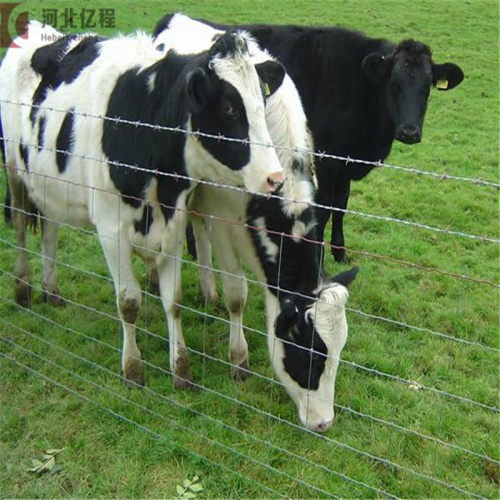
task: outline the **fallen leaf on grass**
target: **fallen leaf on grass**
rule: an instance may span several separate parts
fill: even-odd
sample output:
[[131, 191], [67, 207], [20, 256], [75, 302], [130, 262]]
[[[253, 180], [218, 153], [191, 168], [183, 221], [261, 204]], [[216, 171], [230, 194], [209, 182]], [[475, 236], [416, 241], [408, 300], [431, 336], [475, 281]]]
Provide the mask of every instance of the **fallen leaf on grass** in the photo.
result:
[[192, 480], [186, 479], [183, 481], [182, 486], [177, 484], [176, 488], [177, 494], [177, 499], [182, 500], [192, 500], [196, 499], [198, 493], [203, 490], [203, 486], [198, 482], [200, 477], [194, 476]]
[[55, 456], [65, 448], [61, 449], [52, 449], [46, 450], [43, 456], [43, 461], [36, 459], [32, 459], [32, 467], [27, 470], [38, 474], [42, 474], [44, 472], [49, 472], [50, 474], [54, 474], [62, 470], [62, 466], [60, 464], [56, 464]]
[[45, 451], [45, 454], [52, 455], [50, 456], [54, 456], [63, 451], [66, 448], [62, 448], [60, 449], [49, 449]]

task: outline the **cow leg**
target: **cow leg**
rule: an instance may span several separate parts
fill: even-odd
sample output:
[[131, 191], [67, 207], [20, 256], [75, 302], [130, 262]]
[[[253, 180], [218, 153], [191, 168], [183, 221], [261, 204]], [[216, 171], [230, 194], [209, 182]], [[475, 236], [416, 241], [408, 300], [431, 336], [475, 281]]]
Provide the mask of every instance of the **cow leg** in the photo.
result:
[[182, 331], [180, 316], [181, 310], [181, 261], [186, 222], [186, 214], [178, 210], [169, 223], [171, 227], [166, 230], [172, 235], [172, 239], [164, 244], [162, 252], [158, 258], [157, 266], [160, 288], [160, 294], [167, 319], [169, 338], [169, 356], [170, 368], [173, 375], [174, 387], [179, 389], [194, 388], [191, 375], [185, 342]]
[[[324, 241], [324, 234], [326, 226], [330, 217], [330, 210], [321, 208], [317, 208], [317, 239], [320, 243]], [[325, 204], [320, 201], [319, 204], [321, 205]]]
[[159, 296], [160, 292], [158, 270], [157, 272], [156, 264], [149, 266], [148, 279], [148, 290], [150, 294]]
[[23, 307], [30, 307], [31, 303], [31, 289], [30, 285], [31, 279], [26, 250], [26, 227], [30, 218], [26, 212], [31, 206], [27, 199], [27, 195], [25, 187], [21, 180], [17, 176], [15, 170], [8, 171], [11, 196], [11, 213], [12, 223], [16, 233], [17, 253], [14, 269], [15, 283], [14, 294], [16, 303]]
[[214, 273], [213, 272], [211, 246], [209, 238], [209, 229], [206, 224], [210, 222], [194, 216], [192, 223], [198, 259], [198, 276], [200, 293], [205, 300], [210, 303], [214, 303], [218, 302], [218, 295], [216, 290]]
[[241, 268], [237, 276], [223, 274], [224, 300], [230, 316], [229, 358], [231, 365], [231, 376], [237, 380], [244, 380], [250, 376], [248, 357], [248, 346], [243, 329], [243, 311], [245, 306], [247, 295], [247, 284]]
[[187, 249], [189, 254], [191, 255], [194, 260], [197, 260], [197, 251], [195, 237], [193, 230], [192, 224], [190, 221], [187, 225], [186, 234]]
[[332, 206], [341, 210], [332, 210], [332, 219], [331, 252], [336, 262], [347, 261], [344, 238], [343, 227], [343, 220], [347, 206], [350, 190], [350, 179], [341, 179], [334, 187]]
[[131, 248], [125, 234], [118, 233], [115, 229], [120, 227], [119, 221], [111, 217], [114, 220], [106, 219], [106, 229], [97, 224], [97, 229], [111, 275], [114, 282], [118, 312], [122, 322], [123, 332], [122, 369], [124, 379], [132, 386], [144, 386], [144, 380], [141, 357], [136, 341], [135, 330], [135, 325], [138, 315], [142, 298], [140, 286], [135, 277], [133, 272], [131, 254]]
[[223, 231], [218, 234], [218, 229], [223, 229], [223, 225], [214, 225], [213, 230], [216, 243], [214, 247], [219, 265], [223, 271], [222, 278], [224, 300], [230, 316], [229, 358], [231, 365], [231, 376], [235, 379], [244, 380], [250, 376], [249, 365], [248, 345], [243, 330], [243, 312], [247, 297], [247, 283], [245, 278], [238, 258], [231, 245], [226, 244], [231, 235]]
[[56, 255], [59, 225], [41, 216], [42, 246], [42, 288], [43, 300], [50, 304], [58, 306], [64, 305], [64, 301], [60, 296], [57, 282], [56, 261]]
[[7, 181], [6, 190], [4, 208], [4, 218], [7, 225], [10, 226], [12, 225], [11, 202], [11, 195], [9, 185]]

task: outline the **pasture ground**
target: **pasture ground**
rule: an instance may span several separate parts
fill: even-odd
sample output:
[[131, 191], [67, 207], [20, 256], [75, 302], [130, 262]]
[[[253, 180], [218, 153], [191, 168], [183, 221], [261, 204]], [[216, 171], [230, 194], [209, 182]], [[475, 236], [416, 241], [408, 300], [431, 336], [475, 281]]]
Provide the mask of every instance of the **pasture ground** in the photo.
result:
[[[348, 214], [346, 221], [346, 240], [352, 259], [362, 270], [352, 287], [348, 319], [350, 331], [336, 385], [336, 422], [325, 438], [289, 425], [297, 423], [295, 407], [281, 388], [255, 375], [243, 384], [230, 381], [228, 365], [191, 353], [193, 376], [206, 390], [196, 394], [174, 392], [167, 372], [166, 329], [159, 301], [146, 296], [138, 324], [156, 336], [138, 333], [149, 385], [145, 391], [127, 390], [118, 378], [121, 340], [112, 287], [97, 239], [79, 230], [62, 229], [58, 254], [61, 294], [74, 303], [58, 310], [41, 303], [40, 290], [35, 289], [33, 311], [20, 310], [12, 301], [13, 231], [0, 223], [0, 498], [77, 497], [167, 498], [177, 496], [175, 487], [187, 477], [200, 475], [204, 498], [254, 498], [284, 496], [291, 498], [377, 498], [382, 490], [401, 498], [469, 498], [445, 483], [487, 498], [499, 498], [499, 469], [495, 464], [419, 435], [426, 435], [499, 461], [499, 426], [498, 413], [419, 387], [423, 386], [498, 407], [499, 353], [432, 334], [437, 332], [498, 349], [498, 288], [398, 263], [391, 259], [499, 283], [498, 245]], [[432, 45], [435, 61], [460, 63], [467, 77], [460, 87], [448, 93], [431, 92], [422, 144], [412, 147], [396, 144], [387, 163], [499, 183], [499, 47], [498, 2], [491, 0], [458, 1], [358, 0], [283, 1], [241, 0], [237, 2], [155, 1], [60, 2], [24, 1], [31, 18], [42, 19], [42, 9], [115, 8], [118, 30], [152, 29], [156, 20], [169, 10], [225, 22], [259, 22], [322, 25], [341, 24], [396, 41], [410, 36]], [[459, 181], [434, 179], [380, 167], [353, 187], [349, 209], [495, 238], [499, 237], [499, 202], [497, 189]], [[207, 306], [198, 298], [195, 267], [187, 264], [183, 272], [184, 304], [199, 312], [183, 312], [184, 331], [189, 348], [226, 361], [227, 324], [202, 313], [227, 318], [224, 310]], [[272, 378], [264, 336], [248, 333], [252, 368], [258, 373]], [[64, 448], [56, 460], [63, 468], [56, 474], [37, 475], [26, 470], [47, 448]], [[245, 317], [248, 327], [265, 330], [262, 293], [252, 284]], [[40, 287], [40, 261], [35, 254], [31, 260], [35, 287]], [[39, 235], [29, 236], [29, 250], [40, 253]], [[358, 310], [373, 316], [417, 326], [418, 330], [359, 314]], [[327, 259], [329, 272], [345, 268]], [[137, 261], [137, 270], [146, 284], [145, 267]], [[414, 381], [413, 387], [383, 374]], [[1, 174], [0, 192], [4, 192], [5, 178]]]

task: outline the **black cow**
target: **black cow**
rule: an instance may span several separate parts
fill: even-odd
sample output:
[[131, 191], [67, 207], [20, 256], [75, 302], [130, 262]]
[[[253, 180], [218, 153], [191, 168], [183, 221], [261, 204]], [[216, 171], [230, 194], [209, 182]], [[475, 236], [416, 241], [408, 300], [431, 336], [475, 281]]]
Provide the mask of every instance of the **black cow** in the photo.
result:
[[[339, 27], [314, 28], [295, 26], [247, 25], [241, 27], [250, 31], [259, 44], [282, 62], [299, 90], [313, 136], [316, 150], [344, 157], [368, 161], [384, 160], [389, 155], [394, 139], [411, 145], [420, 142], [430, 88], [434, 86], [441, 90], [450, 90], [460, 84], [464, 77], [461, 68], [452, 63], [434, 64], [429, 46], [417, 41], [407, 39], [396, 45], [388, 40], [371, 38], [359, 32]], [[326, 158], [317, 160], [318, 190], [317, 203], [334, 209], [318, 210], [319, 235], [323, 240], [325, 227], [332, 212], [332, 254], [337, 262], [345, 259], [343, 219], [349, 196], [351, 180], [361, 180], [372, 170], [375, 166]], [[173, 15], [166, 15], [155, 27], [156, 34], [172, 24]], [[207, 22], [210, 25], [224, 30], [223, 26]]]

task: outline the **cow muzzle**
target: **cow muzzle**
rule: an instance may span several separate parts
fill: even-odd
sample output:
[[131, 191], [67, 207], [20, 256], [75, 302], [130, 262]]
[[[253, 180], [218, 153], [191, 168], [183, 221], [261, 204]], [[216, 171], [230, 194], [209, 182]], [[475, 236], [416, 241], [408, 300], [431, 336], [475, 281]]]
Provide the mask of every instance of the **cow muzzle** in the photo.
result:
[[269, 175], [267, 179], [267, 183], [265, 187], [265, 192], [271, 193], [276, 192], [283, 183], [285, 178], [284, 173], [283, 171], [279, 171]]
[[309, 420], [306, 422], [302, 422], [303, 425], [309, 430], [322, 433], [328, 431], [331, 427], [334, 421], [333, 417], [332, 419], [324, 420]]
[[397, 140], [406, 144], [415, 144], [421, 142], [421, 132], [420, 128], [412, 125], [404, 124], [398, 130], [396, 134], [396, 138]]
[[302, 411], [299, 407], [299, 418], [303, 426], [312, 431], [322, 433], [328, 431], [331, 427], [334, 421], [333, 403], [327, 407], [319, 408], [314, 408], [309, 405], [308, 411]]

